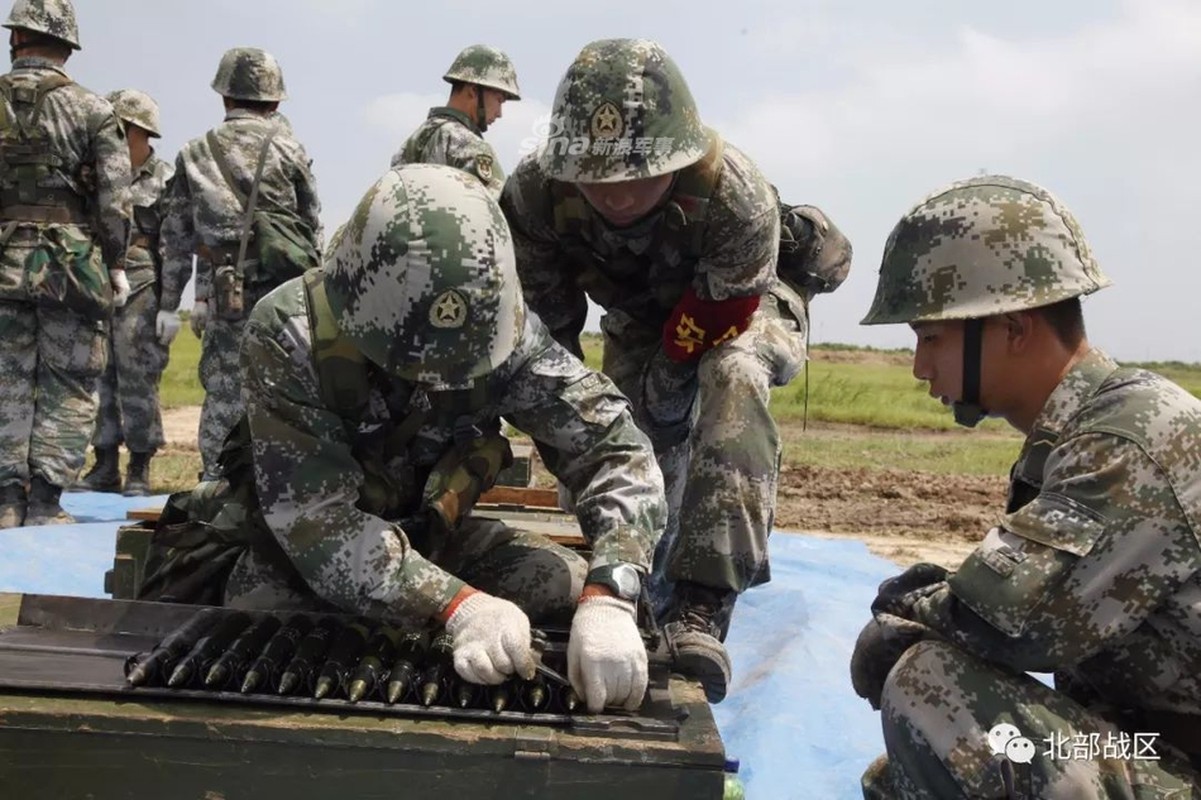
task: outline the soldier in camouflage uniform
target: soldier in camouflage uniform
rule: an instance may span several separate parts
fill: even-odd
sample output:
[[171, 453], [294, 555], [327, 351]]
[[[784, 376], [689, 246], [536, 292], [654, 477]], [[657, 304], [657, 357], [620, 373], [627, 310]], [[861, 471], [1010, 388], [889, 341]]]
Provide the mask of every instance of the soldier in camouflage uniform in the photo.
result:
[[107, 367], [99, 382], [99, 409], [92, 441], [95, 458], [94, 466], [74, 488], [102, 492], [122, 492], [122, 483], [118, 466], [118, 448], [123, 442], [130, 452], [124, 494], [132, 496], [149, 494], [149, 465], [155, 451], [164, 444], [159, 398], [159, 382], [168, 360], [170, 344], [180, 327], [178, 312], [158, 312], [159, 199], [174, 170], [171, 164], [158, 157], [149, 141], [161, 136], [158, 105], [149, 95], [134, 89], [122, 89], [107, 96], [123, 125], [134, 172], [131, 187], [133, 222], [124, 265], [130, 285], [130, 299], [112, 315]]
[[[528, 303], [562, 345], [582, 357], [579, 335], [585, 323], [588, 297], [603, 308], [604, 370], [633, 402], [640, 426], [651, 435], [665, 477], [671, 520], [655, 561], [656, 594], [667, 595], [666, 630], [679, 669], [702, 680], [712, 703], [725, 696], [731, 668], [723, 643], [737, 594], [768, 580], [767, 541], [774, 513], [781, 443], [768, 407], [769, 389], [792, 381], [806, 362], [807, 298], [776, 271], [782, 221], [775, 191], [748, 157], [701, 123], [692, 96], [676, 65], [657, 43], [643, 40], [603, 40], [585, 46], [558, 86], [548, 140], [540, 151], [524, 158], [506, 184], [501, 203], [513, 229], [522, 286]], [[841, 236], [812, 208], [821, 230], [830, 232], [829, 253], [840, 252]]]
[[[456, 670], [468, 681], [493, 684], [514, 673], [532, 675], [529, 620], [572, 622], [568, 664], [572, 682], [594, 712], [609, 704], [638, 708], [647, 683], [646, 653], [635, 623], [635, 600], [665, 519], [662, 480], [649, 442], [630, 417], [627, 402], [608, 379], [591, 371], [556, 343], [536, 316], [526, 313], [519, 291], [510, 234], [495, 200], [472, 176], [444, 165], [408, 165], [392, 169], [367, 192], [325, 261], [326, 266], [280, 286], [256, 307], [247, 326], [242, 365], [255, 497], [267, 529], [237, 561], [224, 591], [227, 604], [262, 608], [336, 608], [356, 614], [442, 621], [454, 638]], [[533, 437], [549, 469], [578, 494], [577, 517], [592, 548], [591, 564], [545, 537], [467, 513], [495, 475], [509, 444], [498, 432], [501, 415]], [[228, 485], [239, 486], [237, 438], [233, 436], [223, 458]], [[225, 518], [254, 519], [222, 503]]]
[[[877, 294], [864, 324], [910, 323], [917, 337], [913, 372], [969, 426], [987, 415], [1002, 417], [1028, 437], [1012, 472], [1007, 514], [955, 572], [922, 563], [883, 584], [851, 661], [855, 690], [881, 710], [887, 754], [862, 779], [866, 798], [1201, 798], [1201, 401], [1156, 373], [1120, 366], [1087, 341], [1079, 298], [1108, 285], [1071, 213], [1053, 196], [1034, 184], [1002, 176], [983, 176], [951, 185], [929, 196], [901, 219], [885, 246]], [[1147, 754], [1132, 746], [1139, 732], [1159, 734]], [[1055, 673], [1055, 690], [1027, 675], [1027, 671]], [[1074, 752], [1072, 742], [1089, 740], [1099, 745]]]
[[[256, 208], [289, 215], [318, 252], [321, 248], [320, 207], [310, 160], [276, 107], [286, 96], [282, 72], [275, 58], [258, 48], [233, 48], [223, 55], [211, 87], [224, 97], [226, 115], [222, 124], [186, 144], [177, 156], [175, 174], [163, 198], [162, 244], [163, 262], [160, 306], [164, 312], [177, 312], [183, 290], [191, 276], [193, 254], [197, 256], [195, 303], [191, 316], [192, 330], [203, 340], [199, 374], [205, 392], [198, 437], [206, 477], [214, 475], [222, 442], [242, 412], [237, 356], [246, 312], [283, 279], [253, 264], [252, 251], [241, 249], [248, 198], [256, 194]], [[222, 266], [244, 264], [240, 273], [231, 268], [225, 292], [214, 293], [214, 277], [223, 273]], [[239, 293], [237, 305], [221, 299], [231, 292]]]
[[427, 119], [408, 139], [392, 160], [393, 166], [409, 163], [440, 163], [463, 169], [475, 175], [498, 197], [503, 187], [505, 176], [493, 149], [482, 137], [488, 126], [502, 115], [502, 105], [508, 100], [521, 100], [515, 69], [507, 54], [486, 45], [473, 45], [463, 50], [456, 58], [443, 78], [453, 86], [446, 106], [431, 108]]
[[13, 70], [0, 78], [0, 377], [0, 528], [72, 521], [59, 504], [62, 489], [77, 479], [96, 414], [95, 384], [106, 363], [106, 319], [130, 294], [122, 263], [129, 215], [130, 159], [110, 103], [73, 82], [62, 66], [80, 45], [74, 10], [69, 0], [17, 0], [3, 26], [10, 29]]

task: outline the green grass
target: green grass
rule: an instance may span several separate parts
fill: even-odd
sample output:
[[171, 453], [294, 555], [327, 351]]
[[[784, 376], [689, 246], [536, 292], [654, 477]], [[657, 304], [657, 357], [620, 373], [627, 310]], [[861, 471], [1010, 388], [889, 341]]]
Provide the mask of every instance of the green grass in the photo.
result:
[[1009, 435], [985, 434], [971, 432], [921, 435], [880, 431], [869, 433], [854, 429], [810, 429], [802, 434], [795, 426], [787, 430], [784, 451], [784, 461], [791, 466], [804, 465], [818, 467], [849, 469], [909, 469], [941, 474], [1006, 475], [1021, 449], [1022, 437], [1015, 432]]
[[[808, 386], [803, 374], [787, 386], [773, 390], [771, 407], [778, 420], [801, 420], [805, 415], [806, 390], [808, 394], [808, 420], [907, 430], [953, 430], [957, 427], [949, 409], [928, 395], [927, 385], [912, 378], [908, 367], [886, 364], [834, 363], [821, 361], [821, 352], [817, 351], [808, 366]], [[1007, 430], [1006, 424], [998, 420], [987, 420], [978, 429], [996, 431]]]
[[[909, 349], [885, 350], [834, 343], [813, 345], [807, 387], [804, 373], [787, 386], [772, 390], [772, 411], [786, 429], [785, 459], [790, 463], [835, 467], [894, 467], [919, 469], [938, 473], [1005, 474], [1020, 448], [1021, 438], [1001, 420], [987, 420], [972, 432], [957, 427], [948, 408], [928, 396], [925, 384], [912, 378]], [[203, 397], [196, 370], [201, 345], [186, 324], [172, 346], [171, 361], [163, 377], [162, 398], [166, 408], [201, 404]], [[1201, 398], [1201, 365], [1175, 362], [1137, 364], [1162, 374]], [[162, 464], [162, 488], [180, 488], [192, 480], [198, 467], [191, 454], [181, 453], [155, 461]], [[581, 338], [587, 364], [599, 370], [603, 339], [597, 333], [585, 333]], [[874, 429], [874, 435], [866, 435], [863, 430], [817, 427], [801, 435], [799, 424], [807, 415], [809, 422], [843, 424]], [[858, 351], [880, 356], [859, 364], [833, 359], [842, 354]]]
[[199, 405], [203, 402], [204, 392], [199, 380], [197, 368], [200, 356], [200, 341], [192, 332], [186, 320], [171, 346], [169, 363], [164, 372], [160, 386], [160, 403], [163, 408], [173, 408]]

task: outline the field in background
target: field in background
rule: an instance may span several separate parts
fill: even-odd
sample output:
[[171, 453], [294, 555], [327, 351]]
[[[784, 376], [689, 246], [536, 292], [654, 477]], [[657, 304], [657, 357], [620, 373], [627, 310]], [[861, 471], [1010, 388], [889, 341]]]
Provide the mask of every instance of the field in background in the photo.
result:
[[[814, 344], [807, 377], [803, 374], [787, 386], [773, 390], [772, 411], [780, 422], [785, 445], [785, 463], [791, 466], [842, 469], [898, 469], [945, 475], [1004, 476], [1020, 448], [1021, 437], [999, 420], [988, 420], [973, 432], [956, 427], [948, 410], [927, 395], [925, 386], [911, 376], [911, 352], [904, 350], [881, 350], [834, 344]], [[171, 359], [161, 387], [164, 409], [181, 409], [200, 405], [204, 397], [195, 370], [199, 359], [199, 343], [186, 323], [173, 345]], [[191, 485], [198, 470], [198, 456], [185, 446], [168, 448], [155, 463], [155, 484], [172, 490]], [[1172, 378], [1194, 394], [1201, 397], [1201, 365], [1167, 362], [1144, 365]], [[596, 368], [600, 365], [601, 338], [596, 334], [584, 334], [585, 359]]]

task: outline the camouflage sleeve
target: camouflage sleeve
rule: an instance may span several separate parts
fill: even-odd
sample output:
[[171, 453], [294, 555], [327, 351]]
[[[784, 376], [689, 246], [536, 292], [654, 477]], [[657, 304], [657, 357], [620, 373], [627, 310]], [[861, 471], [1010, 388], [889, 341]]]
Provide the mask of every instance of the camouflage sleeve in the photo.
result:
[[[177, 157], [174, 174], [168, 182], [161, 198], [160, 252], [162, 259], [160, 290], [161, 294], [160, 307], [164, 310], [173, 311], [178, 309], [183, 291], [191, 278], [193, 267], [193, 255], [196, 249], [197, 241], [193, 223], [191, 191], [182, 153]], [[209, 295], [209, 277], [203, 280], [197, 275], [196, 300], [206, 300]]]
[[731, 147], [727, 147], [721, 178], [711, 198], [702, 250], [693, 287], [702, 300], [716, 300], [765, 294], [775, 282], [780, 233], [779, 209], [774, 191], [750, 159]]
[[[306, 344], [308, 331], [290, 322], [276, 340], [257, 317], [248, 320], [241, 352], [244, 398], [251, 432], [257, 491], [265, 521], [310, 588], [323, 599], [349, 612], [373, 616], [430, 617], [442, 610], [465, 584], [423, 558], [412, 546], [401, 527], [355, 507], [364, 476], [354, 456], [340, 417], [321, 405], [318, 382]], [[260, 304], [259, 309], [267, 315], [276, 311]]]
[[427, 145], [428, 161], [450, 165], [475, 175], [489, 190], [495, 199], [499, 199], [505, 183], [504, 173], [491, 146], [481, 138], [472, 134], [461, 126], [448, 124], [439, 127]]
[[524, 158], [505, 183], [500, 203], [511, 228], [519, 277], [526, 302], [547, 326], [556, 340], [579, 358], [583, 357], [579, 336], [586, 322], [588, 307], [586, 295], [577, 283], [559, 246], [556, 234], [549, 223], [549, 189], [538, 168], [536, 158], [531, 155]]
[[654, 550], [665, 524], [667, 511], [662, 477], [649, 439], [635, 425], [626, 399], [607, 377], [587, 367], [550, 338], [550, 334], [536, 318], [529, 319], [526, 335], [533, 339], [532, 355], [508, 385], [502, 415], [534, 440], [548, 469], [572, 492], [581, 530], [593, 548], [592, 567], [626, 561], [649, 571]]
[[111, 107], [106, 103], [107, 113], [101, 114], [93, 134], [93, 143], [95, 163], [96, 201], [96, 214], [100, 244], [107, 264], [119, 264], [124, 255], [132, 212], [131, 203], [131, 168], [128, 147]]
[[296, 173], [294, 180], [294, 188], [297, 199], [297, 210], [300, 217], [313, 231], [313, 243], [319, 253], [324, 253], [324, 234], [320, 217], [321, 207], [317, 191], [316, 180], [311, 168], [312, 162], [302, 146], [297, 142], [298, 153]]
[[1044, 488], [1032, 502], [1002, 520], [940, 590], [916, 602], [909, 615], [981, 657], [1021, 671], [1051, 671], [1077, 664], [1130, 635], [1201, 566], [1197, 544], [1173, 490], [1160, 468], [1137, 444], [1112, 434], [1080, 434], [1059, 444], [1048, 458]]

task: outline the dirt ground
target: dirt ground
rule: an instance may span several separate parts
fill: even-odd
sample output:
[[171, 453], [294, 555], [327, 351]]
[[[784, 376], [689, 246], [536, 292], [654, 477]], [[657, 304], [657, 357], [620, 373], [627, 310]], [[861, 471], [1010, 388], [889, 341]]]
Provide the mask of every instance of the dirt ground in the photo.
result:
[[[786, 466], [781, 476], [776, 519], [777, 529], [864, 541], [871, 551], [904, 567], [918, 561], [931, 561], [950, 567], [956, 566], [996, 521], [1005, 502], [1006, 480], [999, 476], [937, 475], [896, 470], [845, 469]], [[200, 407], [185, 407], [163, 411], [163, 422], [169, 448], [194, 449]]]

